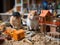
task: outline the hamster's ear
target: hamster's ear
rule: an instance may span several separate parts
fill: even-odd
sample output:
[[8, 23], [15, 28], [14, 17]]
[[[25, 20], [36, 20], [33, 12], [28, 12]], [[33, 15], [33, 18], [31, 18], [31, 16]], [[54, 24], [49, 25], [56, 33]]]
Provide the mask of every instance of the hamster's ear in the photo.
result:
[[30, 18], [30, 14], [28, 14], [28, 18]]

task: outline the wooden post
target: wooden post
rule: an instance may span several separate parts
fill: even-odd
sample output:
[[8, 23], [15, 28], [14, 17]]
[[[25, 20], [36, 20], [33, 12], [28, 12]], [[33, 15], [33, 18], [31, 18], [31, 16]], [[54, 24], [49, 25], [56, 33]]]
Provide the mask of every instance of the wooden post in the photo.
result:
[[43, 24], [40, 24], [40, 31], [42, 34], [43, 30]]
[[50, 26], [50, 32], [56, 32], [56, 26]]

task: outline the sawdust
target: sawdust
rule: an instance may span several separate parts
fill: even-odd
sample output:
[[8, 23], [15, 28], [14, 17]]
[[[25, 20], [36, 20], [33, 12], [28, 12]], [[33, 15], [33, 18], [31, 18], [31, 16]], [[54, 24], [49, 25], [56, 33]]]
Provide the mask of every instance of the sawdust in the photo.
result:
[[29, 38], [25, 38], [19, 41], [11, 41], [13, 40], [9, 41], [6, 41], [4, 45], [6, 44], [7, 45], [60, 45], [60, 41], [50, 39], [46, 37], [44, 36], [46, 35], [40, 34], [39, 33], [37, 34], [31, 38], [31, 42], [30, 40], [27, 39]]

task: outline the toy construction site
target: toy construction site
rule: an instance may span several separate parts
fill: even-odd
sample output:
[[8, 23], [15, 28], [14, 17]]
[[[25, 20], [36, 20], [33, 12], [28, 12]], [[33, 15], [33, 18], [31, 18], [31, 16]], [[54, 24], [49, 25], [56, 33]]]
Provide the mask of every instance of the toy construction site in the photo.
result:
[[0, 6], [1, 4], [0, 10], [1, 8], [0, 13], [0, 45], [60, 45], [60, 1], [58, 0], [3, 0], [1, 1], [0, 2], [1, 3]]

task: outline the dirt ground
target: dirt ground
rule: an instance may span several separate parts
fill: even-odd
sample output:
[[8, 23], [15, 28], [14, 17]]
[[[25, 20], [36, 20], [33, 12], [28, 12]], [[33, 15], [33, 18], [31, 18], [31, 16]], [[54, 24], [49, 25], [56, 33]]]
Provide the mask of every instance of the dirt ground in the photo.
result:
[[[6, 40], [5, 41], [3, 44], [0, 44], [1, 45], [60, 45], [60, 41], [59, 40], [55, 40], [50, 38], [47, 38], [44, 34], [38, 33], [35, 32], [35, 33], [32, 31], [26, 31], [26, 37], [23, 39], [19, 41], [9, 40], [10, 41]], [[29, 35], [29, 33], [30, 33], [30, 34]], [[33, 35], [32, 36], [32, 34], [33, 34]]]

